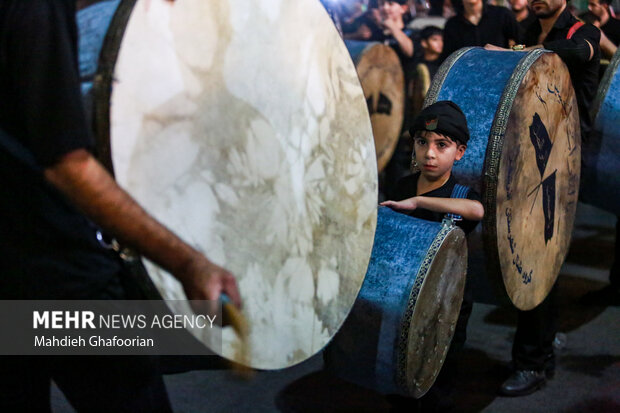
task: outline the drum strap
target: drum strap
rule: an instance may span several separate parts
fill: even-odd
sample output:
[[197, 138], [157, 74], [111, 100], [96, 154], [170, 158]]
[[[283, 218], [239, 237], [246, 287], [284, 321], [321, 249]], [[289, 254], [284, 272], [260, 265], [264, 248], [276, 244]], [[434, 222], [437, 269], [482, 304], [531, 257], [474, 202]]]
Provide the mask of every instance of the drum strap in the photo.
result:
[[43, 170], [38, 164], [32, 152], [29, 150], [17, 140], [0, 128], [0, 150], [2, 150], [21, 163], [26, 165], [34, 172], [42, 176]]
[[566, 39], [571, 39], [572, 37], [579, 28], [585, 24], [584, 22], [580, 21], [578, 21], [570, 28], [568, 33]]
[[[463, 199], [467, 198], [469, 190], [468, 186], [461, 185], [456, 183], [451, 194], [451, 198]], [[450, 213], [446, 213], [444, 219], [448, 219], [454, 222], [457, 221], [461, 221], [463, 218], [459, 215]]]

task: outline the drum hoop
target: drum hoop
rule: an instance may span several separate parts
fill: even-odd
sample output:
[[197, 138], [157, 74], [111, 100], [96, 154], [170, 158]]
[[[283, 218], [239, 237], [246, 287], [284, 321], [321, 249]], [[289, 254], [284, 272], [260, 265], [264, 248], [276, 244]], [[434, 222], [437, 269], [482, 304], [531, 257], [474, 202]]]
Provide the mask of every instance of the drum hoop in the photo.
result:
[[519, 88], [528, 71], [535, 61], [539, 59], [543, 54], [552, 52], [545, 49], [534, 49], [523, 56], [514, 69], [502, 93], [490, 132], [485, 158], [483, 184], [483, 199], [485, 210], [485, 215], [483, 219], [483, 242], [487, 255], [488, 262], [487, 268], [492, 270], [500, 268], [499, 251], [496, 247], [498, 241], [497, 234], [496, 210], [498, 177], [500, 158], [502, 153], [505, 133], [512, 107]]
[[[114, 170], [112, 158], [110, 139], [110, 108], [114, 71], [120, 50], [121, 43], [131, 14], [137, 0], [122, 0], [117, 7], [106, 33], [97, 64], [97, 68], [93, 82], [93, 128], [95, 136], [96, 153], [98, 159], [114, 178]], [[163, 300], [163, 299], [149, 275], [140, 256], [129, 249], [129, 254], [136, 256], [127, 265], [132, 275], [137, 281], [146, 299]]]
[[110, 137], [110, 107], [115, 67], [117, 62], [121, 44], [129, 19], [137, 0], [123, 0], [119, 4], [113, 16], [105, 36], [98, 61], [96, 74], [93, 83], [93, 126], [98, 159], [114, 177], [114, 169], [112, 159]]
[[408, 300], [407, 307], [401, 320], [400, 335], [398, 339], [398, 345], [396, 355], [396, 382], [397, 386], [407, 393], [411, 392], [416, 389], [411, 389], [407, 383], [407, 354], [410, 323], [419, 294], [436, 255], [446, 238], [456, 227], [443, 225], [431, 244], [423, 260], [417, 275]]
[[592, 121], [595, 122], [598, 115], [601, 107], [609, 91], [609, 89], [619, 66], [620, 66], [620, 50], [618, 50], [613, 57], [603, 76], [600, 83], [592, 105], [592, 109], [590, 113]]

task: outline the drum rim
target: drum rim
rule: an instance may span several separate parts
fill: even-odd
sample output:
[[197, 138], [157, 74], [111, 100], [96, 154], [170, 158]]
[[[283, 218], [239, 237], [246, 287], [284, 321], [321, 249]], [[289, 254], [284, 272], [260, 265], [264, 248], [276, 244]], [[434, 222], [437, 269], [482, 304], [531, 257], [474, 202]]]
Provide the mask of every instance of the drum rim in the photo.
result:
[[[124, 34], [130, 17], [137, 0], [121, 0], [115, 10], [105, 35], [97, 63], [97, 68], [94, 76], [92, 89], [93, 97], [93, 129], [95, 141], [95, 150], [97, 158], [114, 178], [114, 171], [110, 140], [110, 104], [115, 68]], [[140, 255], [128, 248], [123, 248], [130, 259], [124, 259], [132, 274], [136, 279], [146, 299], [164, 300], [148, 273]]]
[[[498, 244], [497, 223], [496, 209], [497, 205], [497, 191], [500, 159], [503, 149], [505, 134], [510, 114], [518, 91], [524, 79], [530, 68], [544, 53], [552, 53], [545, 49], [535, 49], [528, 52], [520, 52], [525, 54], [516, 65], [502, 93], [489, 134], [489, 141], [486, 152], [484, 166], [483, 186], [485, 215], [483, 219], [483, 243], [492, 268], [501, 269]], [[512, 303], [512, 298], [506, 289], [502, 274], [503, 289]]]
[[[441, 368], [445, 360], [445, 354], [440, 363], [440, 367], [437, 372], [429, 381], [428, 386], [420, 387], [413, 385], [409, 385], [407, 379], [407, 366], [409, 334], [412, 319], [414, 315], [417, 301], [427, 276], [434, 262], [436, 255], [450, 235], [462, 233], [462, 237], [465, 238], [463, 231], [455, 225], [446, 225], [442, 223], [441, 228], [433, 240], [427, 251], [418, 271], [407, 302], [407, 306], [401, 320], [396, 355], [396, 385], [407, 394], [415, 395], [413, 397], [420, 397], [426, 393], [434, 383]], [[454, 331], [452, 331], [451, 342]]]
[[612, 58], [601, 80], [594, 99], [590, 113], [592, 121], [595, 125], [601, 108], [607, 96], [615, 75], [620, 64], [620, 48]]
[[98, 159], [114, 177], [110, 137], [111, 137], [110, 122], [110, 106], [114, 77], [114, 72], [120, 51], [121, 44], [131, 15], [137, 0], [124, 0], [119, 3], [110, 23], [104, 39], [97, 65], [97, 69], [93, 83], [93, 126]]

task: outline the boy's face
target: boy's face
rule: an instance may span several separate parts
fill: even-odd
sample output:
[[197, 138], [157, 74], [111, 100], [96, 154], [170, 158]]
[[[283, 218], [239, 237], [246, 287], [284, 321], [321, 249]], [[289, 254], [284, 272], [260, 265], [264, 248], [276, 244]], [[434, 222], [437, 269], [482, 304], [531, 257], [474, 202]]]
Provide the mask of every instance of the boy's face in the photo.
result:
[[444, 178], [448, 178], [453, 166], [454, 162], [461, 159], [465, 152], [466, 146], [463, 144], [459, 144], [444, 135], [429, 131], [422, 131], [414, 136], [414, 144], [415, 158], [422, 175], [430, 181], [434, 181]]
[[379, 9], [381, 13], [385, 19], [402, 20], [402, 16], [403, 16], [407, 9], [407, 5], [402, 5], [395, 1], [383, 0], [379, 0], [378, 3]]
[[424, 49], [437, 54], [441, 54], [443, 49], [443, 36], [440, 34], [436, 34], [429, 37], [421, 41], [421, 44]]

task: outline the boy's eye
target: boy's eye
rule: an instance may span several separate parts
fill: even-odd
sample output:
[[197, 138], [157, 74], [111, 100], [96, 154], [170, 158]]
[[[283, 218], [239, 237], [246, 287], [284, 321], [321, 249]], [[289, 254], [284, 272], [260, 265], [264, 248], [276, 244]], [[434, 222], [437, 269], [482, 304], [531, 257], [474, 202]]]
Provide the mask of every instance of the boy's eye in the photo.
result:
[[421, 139], [417, 139], [417, 141], [416, 141], [418, 145], [423, 145], [427, 142], [425, 140], [420, 138]]
[[441, 142], [437, 145], [441, 148], [445, 148], [447, 145], [443, 142]]

